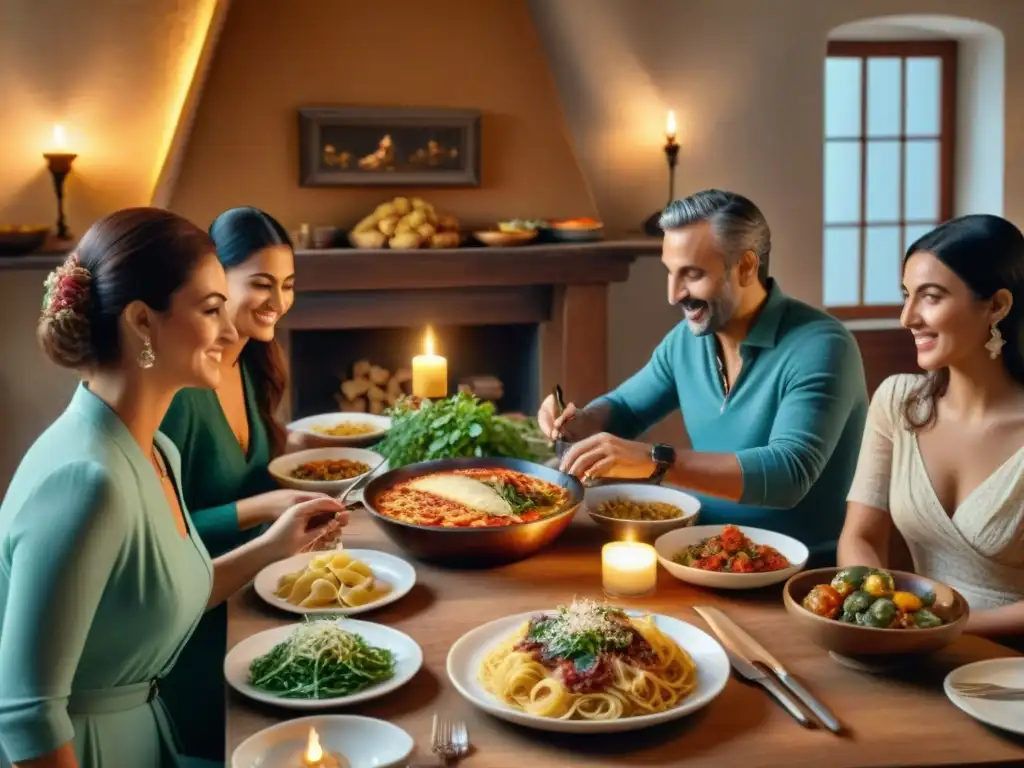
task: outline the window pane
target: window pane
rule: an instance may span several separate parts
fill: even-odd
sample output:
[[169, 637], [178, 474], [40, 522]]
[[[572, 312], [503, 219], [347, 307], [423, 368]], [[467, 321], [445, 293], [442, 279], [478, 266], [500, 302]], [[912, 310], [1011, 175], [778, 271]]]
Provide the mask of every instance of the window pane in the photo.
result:
[[859, 304], [859, 258], [860, 230], [854, 226], [840, 228], [826, 228], [824, 232], [823, 287], [823, 299], [826, 306], [855, 306]]
[[901, 282], [901, 261], [900, 226], [890, 227], [867, 227], [865, 234], [865, 271], [864, 304], [898, 304], [902, 302], [900, 286]]
[[905, 133], [909, 135], [939, 135], [941, 120], [941, 87], [942, 59], [935, 57], [926, 58], [908, 58], [906, 62], [906, 109], [905, 116], [906, 126]]
[[903, 246], [904, 252], [918, 239], [929, 232], [937, 226], [938, 222], [932, 224], [910, 225], [904, 227], [904, 244]]
[[826, 59], [825, 84], [825, 134], [827, 138], [840, 137], [859, 137], [861, 133], [861, 81], [862, 59], [830, 57]]
[[940, 142], [935, 140], [908, 141], [905, 146], [905, 220], [929, 220], [939, 220], [940, 178], [939, 148]]
[[825, 163], [824, 206], [826, 223], [852, 223], [860, 221], [860, 202], [861, 186], [860, 159], [861, 148], [859, 142], [825, 142]]
[[868, 83], [867, 88], [867, 122], [868, 136], [897, 136], [901, 134], [900, 126], [901, 106], [901, 59], [897, 57], [873, 58], [867, 60]]
[[867, 147], [866, 222], [900, 222], [899, 202], [900, 198], [900, 141], [869, 141]]

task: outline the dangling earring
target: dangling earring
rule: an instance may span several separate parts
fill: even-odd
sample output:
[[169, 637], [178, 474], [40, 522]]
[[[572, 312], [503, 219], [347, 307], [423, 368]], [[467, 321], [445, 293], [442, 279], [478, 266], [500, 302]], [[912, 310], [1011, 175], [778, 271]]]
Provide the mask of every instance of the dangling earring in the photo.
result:
[[989, 351], [990, 358], [994, 360], [1000, 356], [1003, 347], [1006, 343], [1001, 333], [996, 324], [991, 325], [990, 338], [984, 347]]
[[149, 338], [145, 338], [142, 349], [138, 356], [138, 364], [141, 369], [149, 369], [153, 367], [156, 361], [155, 354], [151, 342]]

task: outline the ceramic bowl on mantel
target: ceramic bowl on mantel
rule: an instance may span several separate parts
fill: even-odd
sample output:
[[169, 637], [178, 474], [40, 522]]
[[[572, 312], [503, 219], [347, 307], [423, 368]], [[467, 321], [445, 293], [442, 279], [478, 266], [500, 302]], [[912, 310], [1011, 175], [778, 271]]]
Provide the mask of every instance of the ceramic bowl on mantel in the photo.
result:
[[530, 231], [506, 232], [493, 230], [491, 231], [478, 231], [473, 233], [475, 238], [486, 245], [492, 247], [507, 247], [526, 244], [536, 239], [538, 234], [536, 230]]
[[801, 603], [814, 586], [830, 583], [841, 568], [821, 568], [798, 573], [786, 582], [783, 593], [785, 607], [795, 627], [814, 643], [831, 652], [834, 658], [855, 667], [860, 660], [866, 660], [865, 667], [881, 667], [900, 662], [895, 657], [922, 655], [939, 650], [955, 641], [963, 632], [970, 613], [965, 597], [951, 587], [912, 573], [889, 570], [897, 590], [921, 595], [930, 592], [937, 596], [932, 610], [945, 621], [941, 626], [931, 628], [889, 629], [862, 626], [820, 616], [804, 608]]

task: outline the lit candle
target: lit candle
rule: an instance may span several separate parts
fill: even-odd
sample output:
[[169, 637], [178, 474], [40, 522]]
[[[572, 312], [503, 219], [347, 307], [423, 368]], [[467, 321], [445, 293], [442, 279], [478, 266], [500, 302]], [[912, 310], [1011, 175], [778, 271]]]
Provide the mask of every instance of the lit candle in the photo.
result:
[[61, 124], [55, 124], [53, 127], [52, 137], [53, 149], [53, 154], [62, 154], [68, 152], [68, 146], [67, 133], [65, 127]]
[[434, 340], [432, 330], [428, 327], [425, 335], [424, 348], [424, 354], [415, 356], [412, 362], [412, 392], [414, 396], [427, 399], [446, 398], [448, 389], [447, 372], [447, 362], [444, 357], [434, 354]]
[[605, 593], [614, 597], [641, 597], [651, 594], [655, 589], [657, 578], [657, 558], [655, 550], [651, 545], [637, 542], [610, 542], [602, 547], [602, 582]]
[[668, 144], [674, 144], [676, 140], [677, 128], [676, 118], [673, 110], [669, 110], [667, 115], [665, 132], [666, 134], [666, 139]]
[[303, 755], [301, 765], [302, 768], [342, 768], [343, 765], [348, 765], [330, 753], [324, 751], [320, 743], [317, 731], [311, 727], [309, 733], [307, 747]]

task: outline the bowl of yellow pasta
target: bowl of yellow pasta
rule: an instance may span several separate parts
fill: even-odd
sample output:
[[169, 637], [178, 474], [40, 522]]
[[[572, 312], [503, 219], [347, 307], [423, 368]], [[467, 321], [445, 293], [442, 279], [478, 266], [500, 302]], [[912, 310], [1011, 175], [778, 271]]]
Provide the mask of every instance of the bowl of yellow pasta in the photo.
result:
[[584, 505], [591, 518], [614, 539], [638, 541], [651, 543], [661, 535], [671, 530], [693, 526], [698, 521], [701, 505], [697, 498], [677, 488], [670, 486], [623, 482], [598, 486], [585, 489]]
[[308, 438], [306, 443], [330, 446], [368, 446], [380, 441], [387, 433], [391, 427], [391, 418], [384, 415], [365, 413], [336, 412], [310, 416], [299, 419], [287, 425], [287, 431], [299, 433]]

